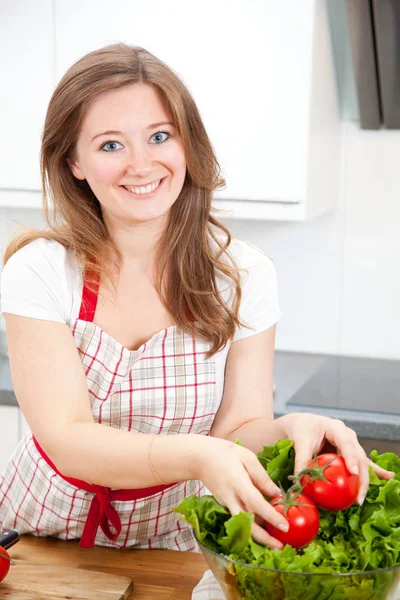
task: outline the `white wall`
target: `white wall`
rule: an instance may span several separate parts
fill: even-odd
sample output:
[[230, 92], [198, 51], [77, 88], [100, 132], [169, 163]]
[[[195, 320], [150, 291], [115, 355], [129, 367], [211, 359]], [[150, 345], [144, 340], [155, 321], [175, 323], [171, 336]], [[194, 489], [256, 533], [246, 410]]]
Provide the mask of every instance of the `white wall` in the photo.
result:
[[[293, 223], [242, 221], [228, 221], [233, 234], [248, 240], [266, 250], [275, 262], [279, 277], [282, 315], [277, 334], [277, 348], [309, 352], [400, 359], [400, 170], [399, 166], [400, 142], [400, 131], [364, 132], [351, 123], [343, 123], [343, 140], [341, 192], [336, 212], [307, 222]], [[39, 226], [42, 221], [38, 210], [4, 209], [0, 210], [0, 247], [2, 251], [15, 225], [9, 223], [12, 218], [30, 225]]]
[[400, 170], [399, 165], [400, 143], [400, 131], [361, 131], [353, 123], [343, 123], [342, 170], [341, 192], [336, 212], [302, 223], [285, 224], [277, 223], [230, 222], [233, 233], [250, 241], [266, 250], [274, 260], [278, 271], [283, 316], [278, 328], [277, 345], [279, 349], [359, 356], [400, 359]]

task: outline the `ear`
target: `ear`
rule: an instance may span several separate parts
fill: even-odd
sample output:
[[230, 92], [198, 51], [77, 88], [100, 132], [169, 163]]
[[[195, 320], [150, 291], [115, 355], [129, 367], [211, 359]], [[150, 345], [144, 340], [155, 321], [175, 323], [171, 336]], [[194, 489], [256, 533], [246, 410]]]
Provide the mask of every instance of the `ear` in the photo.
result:
[[76, 178], [81, 180], [85, 180], [85, 177], [77, 163], [73, 162], [70, 158], [66, 158], [67, 163], [71, 171]]

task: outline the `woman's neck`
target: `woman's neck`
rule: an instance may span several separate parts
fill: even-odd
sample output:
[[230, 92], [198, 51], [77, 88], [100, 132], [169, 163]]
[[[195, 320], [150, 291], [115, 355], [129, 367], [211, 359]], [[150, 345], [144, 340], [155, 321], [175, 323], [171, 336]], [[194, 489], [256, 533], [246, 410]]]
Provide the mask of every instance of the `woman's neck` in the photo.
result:
[[110, 238], [118, 249], [122, 257], [122, 262], [121, 267], [128, 266], [132, 266], [136, 268], [148, 268], [152, 265], [157, 244], [164, 230], [166, 224], [164, 219], [155, 221], [148, 221], [134, 224], [114, 223], [106, 223], [107, 228]]

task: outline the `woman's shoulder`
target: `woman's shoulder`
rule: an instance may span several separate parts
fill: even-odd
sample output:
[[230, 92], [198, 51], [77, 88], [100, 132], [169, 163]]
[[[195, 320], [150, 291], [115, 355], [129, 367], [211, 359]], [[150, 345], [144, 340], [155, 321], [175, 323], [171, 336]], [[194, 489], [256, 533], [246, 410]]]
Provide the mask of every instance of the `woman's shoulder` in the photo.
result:
[[68, 250], [61, 244], [55, 240], [41, 237], [38, 237], [17, 250], [6, 263], [22, 264], [26, 264], [30, 265], [44, 263], [56, 263], [61, 262], [66, 259]]
[[[273, 287], [277, 285], [277, 277], [274, 262], [263, 249], [249, 242], [233, 236], [225, 254], [225, 257], [221, 256], [221, 260], [228, 266], [239, 270], [242, 286], [242, 291], [246, 294], [251, 293], [258, 287], [266, 289]], [[224, 288], [226, 286], [231, 287], [234, 281], [218, 270], [217, 275], [217, 279]]]
[[67, 248], [56, 240], [38, 237], [17, 250], [8, 260], [4, 267], [4, 271], [22, 275], [28, 271], [34, 271], [37, 275], [45, 280], [50, 279], [50, 280], [59, 279], [59, 280], [75, 278], [79, 275], [79, 268], [72, 251]]
[[5, 265], [1, 274], [1, 299], [2, 311], [27, 316], [69, 323], [76, 303], [75, 298], [79, 292], [80, 278], [80, 271], [70, 251], [61, 244], [55, 240], [44, 238], [36, 238], [17, 250], [9, 259]]
[[234, 237], [236, 238], [232, 238], [231, 242], [228, 248], [228, 252], [232, 257], [239, 269], [249, 269], [267, 265], [273, 266], [273, 262], [266, 252], [259, 247], [247, 241]]

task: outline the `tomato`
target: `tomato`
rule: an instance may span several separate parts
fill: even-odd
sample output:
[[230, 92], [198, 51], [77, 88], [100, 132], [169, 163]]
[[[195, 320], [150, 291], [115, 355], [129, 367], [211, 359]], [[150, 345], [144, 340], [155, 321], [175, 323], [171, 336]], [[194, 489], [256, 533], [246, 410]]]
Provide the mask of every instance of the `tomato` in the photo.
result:
[[[311, 461], [300, 480], [303, 487], [303, 491], [306, 496], [312, 499], [317, 506], [326, 510], [337, 511], [346, 509], [354, 503], [357, 497], [359, 489], [359, 476], [351, 473], [347, 468], [344, 460], [342, 456], [335, 454], [321, 454]], [[319, 472], [325, 480], [319, 478], [318, 473]], [[331, 464], [327, 465], [331, 460]]]
[[289, 492], [287, 496], [280, 495], [274, 498], [271, 503], [278, 512], [284, 515], [289, 524], [289, 528], [288, 532], [284, 532], [267, 522], [264, 523], [264, 527], [269, 534], [280, 541], [284, 544], [288, 544], [295, 548], [300, 548], [306, 546], [317, 536], [319, 528], [319, 514], [317, 509], [313, 502], [303, 494]]
[[[8, 559], [0, 557], [0, 582], [5, 578], [8, 573], [10, 566], [10, 560], [6, 560]], [[5, 549], [0, 546], [0, 555], [3, 555], [8, 557], [9, 559], [9, 555], [8, 553]]]

